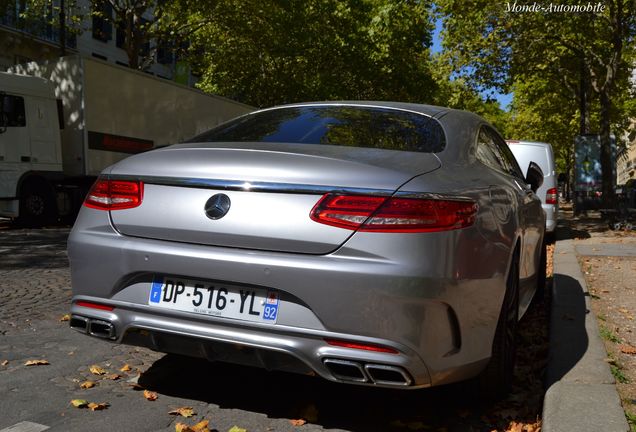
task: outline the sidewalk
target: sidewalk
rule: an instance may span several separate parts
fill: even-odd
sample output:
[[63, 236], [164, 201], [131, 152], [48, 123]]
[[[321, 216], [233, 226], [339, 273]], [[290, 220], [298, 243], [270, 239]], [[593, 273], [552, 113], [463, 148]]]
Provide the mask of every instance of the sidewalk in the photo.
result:
[[625, 432], [630, 430], [616, 389], [614, 377], [607, 362], [607, 355], [604, 344], [600, 336], [596, 317], [591, 309], [589, 291], [578, 262], [578, 256], [590, 255], [619, 256], [636, 256], [636, 241], [624, 243], [619, 246], [605, 243], [605, 227], [599, 219], [589, 218], [584, 222], [572, 219], [572, 214], [566, 210], [562, 212], [563, 219], [559, 223], [554, 254], [554, 274], [550, 323], [550, 347], [543, 412], [543, 432]]

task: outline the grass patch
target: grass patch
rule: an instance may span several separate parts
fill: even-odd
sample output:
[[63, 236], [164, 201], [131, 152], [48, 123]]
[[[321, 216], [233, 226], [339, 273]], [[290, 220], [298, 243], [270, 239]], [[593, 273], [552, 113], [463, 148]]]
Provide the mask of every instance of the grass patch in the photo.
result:
[[606, 321], [607, 319], [605, 315], [600, 314], [596, 316], [598, 317], [597, 318], [602, 321]]
[[621, 366], [611, 364], [610, 367], [612, 375], [613, 375], [617, 382], [624, 384], [628, 383], [630, 381], [629, 380], [624, 374]]
[[601, 325], [599, 330], [601, 337], [606, 340], [615, 343], [620, 343], [621, 341], [619, 337], [612, 331], [606, 327]]
[[636, 432], [636, 414], [627, 413], [626, 411], [625, 415], [630, 426], [632, 432]]

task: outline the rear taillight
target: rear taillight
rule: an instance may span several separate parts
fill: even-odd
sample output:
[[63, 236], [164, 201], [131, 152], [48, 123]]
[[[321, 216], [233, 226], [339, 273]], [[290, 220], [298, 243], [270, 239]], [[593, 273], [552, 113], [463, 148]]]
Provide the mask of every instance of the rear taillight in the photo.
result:
[[78, 306], [95, 309], [101, 310], [110, 311], [114, 310], [114, 308], [115, 307], [102, 304], [90, 302], [82, 301], [78, 301], [74, 303]]
[[325, 194], [312, 209], [310, 218], [317, 222], [346, 229], [377, 232], [430, 232], [451, 230], [463, 228], [473, 224], [478, 209], [477, 204], [471, 201], [438, 199], [431, 199], [384, 197], [357, 195], [347, 195]]
[[143, 195], [143, 183], [139, 181], [110, 180], [99, 178], [92, 187], [86, 197], [84, 204], [87, 207], [102, 210], [117, 210], [134, 208], [138, 206], [142, 203]]
[[557, 203], [558, 196], [558, 192], [557, 188], [552, 188], [547, 190], [545, 202], [547, 204], [552, 204], [556, 205]]

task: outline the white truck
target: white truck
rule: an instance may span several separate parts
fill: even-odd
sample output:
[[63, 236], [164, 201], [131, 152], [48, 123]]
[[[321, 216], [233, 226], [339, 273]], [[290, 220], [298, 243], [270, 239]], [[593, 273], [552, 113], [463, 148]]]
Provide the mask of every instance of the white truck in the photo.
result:
[[185, 140], [224, 121], [253, 110], [254, 108], [228, 99], [212, 95], [120, 66], [76, 55], [45, 63], [30, 63], [13, 67], [9, 73], [0, 72], [0, 216], [18, 219], [28, 225], [44, 225], [62, 217], [73, 218], [89, 187], [104, 168], [132, 154]]

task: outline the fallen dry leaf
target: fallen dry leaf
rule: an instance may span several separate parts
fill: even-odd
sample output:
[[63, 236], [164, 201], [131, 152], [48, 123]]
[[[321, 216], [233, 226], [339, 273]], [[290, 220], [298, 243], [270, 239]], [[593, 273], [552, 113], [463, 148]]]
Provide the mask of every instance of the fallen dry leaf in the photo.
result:
[[80, 386], [82, 389], [88, 389], [94, 387], [95, 387], [96, 383], [92, 381], [89, 380], [81, 383]]
[[636, 348], [632, 346], [628, 345], [620, 345], [619, 348], [622, 353], [629, 354], [636, 354]]
[[306, 420], [302, 419], [292, 419], [288, 421], [290, 422], [292, 426], [302, 426], [307, 423]]
[[62, 322], [69, 321], [70, 319], [70, 314], [66, 314], [61, 317], [60, 317], [59, 321]]
[[518, 423], [514, 421], [512, 421], [505, 430], [505, 432], [523, 432], [523, 427], [524, 427], [523, 423]]
[[74, 407], [79, 408], [83, 408], [88, 406], [89, 402], [85, 400], [81, 399], [75, 399], [70, 402]]
[[3, 363], [0, 363], [2, 366], [6, 366], [10, 363], [9, 362], [8, 360], [4, 360], [4, 361], [1, 362]]
[[194, 432], [209, 432], [208, 425], [209, 424], [208, 420], [204, 420], [194, 425], [192, 428]]
[[123, 364], [125, 365], [120, 368], [121, 373], [122, 372], [127, 372], [132, 370], [132, 368], [127, 364]]
[[192, 430], [189, 426], [183, 423], [178, 423], [180, 422], [176, 423], [175, 428], [176, 432], [191, 432]]
[[193, 409], [192, 407], [181, 407], [176, 409], [169, 412], [168, 414], [173, 415], [178, 415], [187, 418], [191, 417], [196, 414]]
[[104, 375], [106, 374], [106, 370], [105, 370], [101, 367], [97, 365], [91, 365], [89, 369], [90, 372], [95, 375]]
[[39, 359], [35, 360], [30, 360], [26, 361], [24, 365], [26, 366], [43, 365], [47, 365], [51, 364], [46, 360], [44, 359]]
[[92, 411], [94, 411], [103, 410], [109, 407], [109, 404], [107, 403], [90, 403], [86, 406]]
[[209, 420], [204, 420], [192, 426], [182, 423], [176, 423], [175, 428], [176, 432], [210, 432], [208, 428]]
[[158, 396], [157, 393], [148, 390], [144, 390], [143, 394], [146, 399], [150, 401], [154, 401], [157, 400]]
[[104, 378], [112, 380], [117, 380], [121, 378], [121, 375], [114, 373], [109, 375], [108, 375]]
[[237, 426], [234, 426], [227, 431], [229, 432], [247, 432], [247, 430], [243, 428], [241, 428]]

